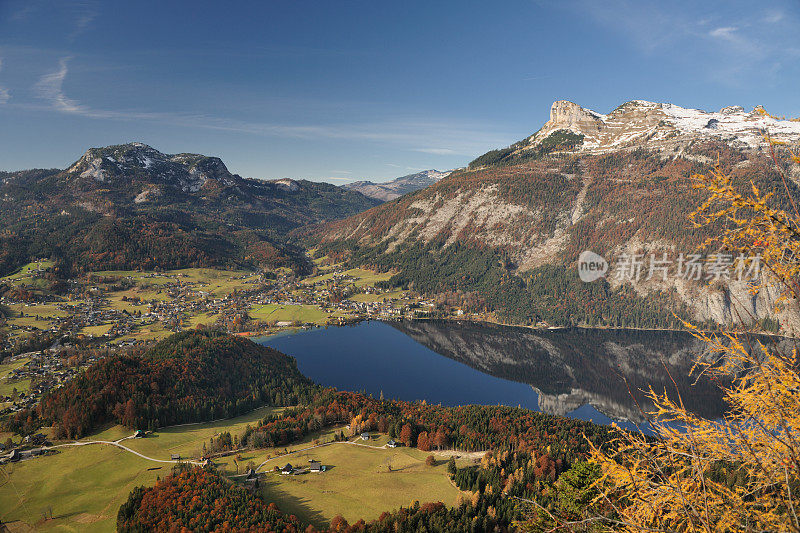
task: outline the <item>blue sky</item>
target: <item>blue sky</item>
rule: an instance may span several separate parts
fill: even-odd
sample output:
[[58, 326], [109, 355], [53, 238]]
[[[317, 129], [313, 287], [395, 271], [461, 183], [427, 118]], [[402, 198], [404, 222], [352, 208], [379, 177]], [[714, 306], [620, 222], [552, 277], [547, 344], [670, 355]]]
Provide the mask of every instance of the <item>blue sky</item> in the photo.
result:
[[193, 152], [221, 156], [231, 170], [245, 176], [267, 178], [294, 177], [342, 183], [365, 178], [379, 181], [427, 168], [447, 169], [463, 165], [486, 150], [510, 144], [537, 130], [547, 120], [552, 101], [565, 98], [603, 113], [632, 98], [666, 102], [713, 111], [727, 105], [764, 106], [775, 115], [800, 116], [800, 2], [568, 0], [557, 1], [393, 2], [366, 1], [158, 2], [0, 0], [0, 169], [68, 166], [89, 147], [141, 140], [166, 153]]

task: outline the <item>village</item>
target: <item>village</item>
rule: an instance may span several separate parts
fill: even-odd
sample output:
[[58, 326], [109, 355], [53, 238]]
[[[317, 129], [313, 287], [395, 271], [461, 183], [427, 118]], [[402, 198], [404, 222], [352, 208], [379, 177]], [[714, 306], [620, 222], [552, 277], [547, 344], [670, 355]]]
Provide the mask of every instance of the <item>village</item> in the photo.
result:
[[43, 259], [28, 265], [16, 274], [0, 279], [0, 333], [0, 353], [6, 354], [0, 364], [0, 417], [35, 405], [42, 396], [93, 362], [99, 356], [76, 356], [76, 344], [101, 350], [133, 347], [150, 343], [182, 330], [203, 327], [220, 328], [230, 333], [257, 337], [295, 329], [347, 324], [369, 319], [392, 320], [448, 315], [462, 317], [461, 310], [441, 306], [410, 291], [382, 287], [380, 282], [388, 280], [391, 274], [378, 274], [366, 270], [320, 265], [312, 276], [301, 277], [286, 269], [274, 271], [231, 271], [212, 269], [190, 269], [162, 272], [121, 271], [92, 273], [66, 282], [66, 290], [57, 293], [47, 289], [53, 263]]
[[320, 276], [299, 278], [290, 272], [235, 272], [207, 269], [190, 269], [186, 272], [143, 273], [135, 272], [94, 273], [80, 280], [70, 280], [71, 289], [62, 296], [27, 290], [6, 291], [0, 298], [0, 303], [7, 311], [4, 325], [9, 332], [6, 344], [25, 333], [49, 331], [63, 336], [78, 335], [103, 339], [106, 344], [127, 344], [148, 340], [199, 325], [221, 327], [231, 333], [264, 334], [280, 328], [338, 324], [367, 319], [393, 319], [431, 315], [435, 307], [433, 302], [424, 300], [411, 292], [376, 287], [371, 277], [382, 277], [363, 270], [335, 270]]

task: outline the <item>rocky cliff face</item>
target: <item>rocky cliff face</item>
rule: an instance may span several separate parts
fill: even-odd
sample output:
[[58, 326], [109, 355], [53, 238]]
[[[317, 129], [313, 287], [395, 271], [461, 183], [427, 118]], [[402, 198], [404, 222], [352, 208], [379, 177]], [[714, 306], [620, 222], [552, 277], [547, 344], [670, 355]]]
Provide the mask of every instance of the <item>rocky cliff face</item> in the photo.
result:
[[550, 113], [550, 118], [541, 129], [541, 130], [529, 139], [533, 142], [534, 138], [543, 139], [547, 137], [552, 133], [559, 130], [566, 130], [583, 135], [590, 138], [598, 136], [605, 127], [604, 117], [597, 113], [582, 107], [570, 101], [563, 100], [552, 103]]
[[616, 150], [646, 147], [651, 150], [680, 152], [689, 148], [693, 142], [711, 138], [722, 140], [737, 147], [757, 151], [764, 148], [763, 133], [768, 132], [779, 141], [792, 142], [800, 141], [800, 122], [775, 119], [764, 114], [760, 107], [746, 113], [741, 106], [728, 106], [715, 113], [686, 108], [666, 103], [658, 103], [636, 100], [621, 105], [606, 115], [589, 110], [569, 101], [557, 101], [552, 106], [549, 121], [536, 133], [520, 143], [519, 150], [523, 151], [533, 149], [556, 131], [569, 131], [584, 136], [583, 142], [575, 149], [583, 152], [604, 153]]
[[[569, 308], [576, 299], [565, 295], [563, 286], [577, 270], [578, 255], [586, 249], [601, 254], [613, 263], [625, 254], [641, 254], [645, 261], [643, 277], [620, 281], [608, 276], [608, 291], [623, 291], [627, 285], [637, 297], [652, 301], [656, 294], [669, 293], [670, 300], [686, 308], [687, 316], [696, 321], [707, 320], [723, 324], [751, 323], [768, 318], [780, 321], [784, 333], [800, 333], [800, 309], [795, 301], [780, 302], [780, 289], [770, 285], [751, 295], [749, 285], [734, 278], [687, 280], [671, 274], [669, 279], [646, 279], [649, 255], [668, 253], [673, 260], [681, 253], [694, 253], [709, 233], [691, 227], [687, 217], [706, 197], [692, 187], [691, 174], [709, 171], [718, 160], [737, 182], [747, 187], [752, 180], [763, 192], [771, 191], [784, 200], [786, 193], [762, 137], [764, 131], [785, 142], [800, 142], [800, 123], [776, 119], [734, 106], [713, 113], [642, 101], [629, 102], [604, 115], [569, 102], [553, 103], [550, 120], [535, 134], [507, 148], [495, 150], [427, 188], [344, 221], [326, 226], [314, 237], [325, 246], [347, 250], [372, 265], [390, 264], [397, 270], [409, 265], [401, 277], [416, 285], [425, 280], [425, 292], [473, 291], [494, 306], [546, 305], [536, 284], [552, 283], [553, 305]], [[496, 258], [468, 276], [444, 278], [456, 251], [464, 247], [491, 252]], [[489, 288], [499, 280], [518, 279], [532, 297], [513, 302]], [[797, 203], [800, 199], [800, 182], [789, 180], [788, 186]], [[555, 283], [553, 266], [572, 273]], [[548, 314], [538, 309], [524, 319], [533, 322]], [[616, 312], [609, 309], [591, 312], [606, 317]], [[660, 302], [666, 316], [677, 309]], [[420, 258], [436, 258], [424, 270]], [[715, 250], [706, 250], [704, 260]]]
[[92, 180], [102, 183], [112, 183], [119, 180], [125, 181], [136, 180], [147, 181], [177, 188], [185, 192], [198, 192], [210, 179], [224, 186], [233, 186], [242, 179], [230, 173], [224, 163], [218, 157], [210, 157], [197, 154], [184, 154], [170, 155], [164, 154], [142, 143], [130, 143], [100, 148], [91, 148], [64, 173], [76, 180]]

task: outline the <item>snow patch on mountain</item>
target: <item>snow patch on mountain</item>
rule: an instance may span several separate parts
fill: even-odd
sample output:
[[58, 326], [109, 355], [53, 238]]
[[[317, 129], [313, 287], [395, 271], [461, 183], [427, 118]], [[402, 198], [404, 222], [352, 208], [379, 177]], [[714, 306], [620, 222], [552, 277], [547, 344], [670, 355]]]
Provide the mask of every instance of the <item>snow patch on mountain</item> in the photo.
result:
[[276, 180], [272, 182], [279, 190], [285, 190], [283, 191], [293, 192], [297, 191], [301, 188], [296, 181], [287, 178], [285, 179]]
[[452, 171], [440, 171], [432, 169], [400, 177], [390, 181], [382, 183], [377, 183], [370, 181], [359, 181], [344, 185], [342, 187], [359, 192], [369, 197], [384, 201], [389, 201], [404, 195], [429, 186], [448, 176]]
[[555, 132], [565, 130], [585, 137], [576, 150], [602, 153], [619, 149], [643, 147], [650, 149], [679, 148], [697, 139], [706, 138], [716, 138], [747, 149], [755, 149], [765, 145], [764, 135], [768, 134], [775, 140], [786, 142], [800, 142], [800, 121], [777, 119], [767, 115], [760, 106], [748, 113], [740, 106], [723, 107], [718, 113], [681, 107], [670, 103], [659, 103], [642, 100], [633, 100], [622, 105], [605, 115], [562, 99], [551, 106], [550, 118], [540, 130], [525, 141], [519, 149], [523, 151], [537, 146]]
[[[218, 158], [195, 154], [179, 154], [173, 155], [165, 154], [145, 144], [137, 142], [100, 148], [91, 148], [74, 164], [67, 170], [67, 174], [102, 182], [109, 182], [116, 179], [129, 180], [131, 176], [147, 182], [160, 183], [190, 193], [199, 192], [211, 179], [224, 186], [236, 186], [240, 178], [230, 173], [222, 161]], [[153, 195], [143, 197], [149, 200]]]
[[681, 132], [723, 137], [727, 136], [734, 137], [752, 147], [756, 147], [764, 143], [763, 135], [768, 132], [770, 136], [784, 140], [795, 140], [800, 139], [800, 122], [776, 119], [764, 114], [759, 107], [748, 113], [739, 106], [729, 106], [716, 113], [684, 108], [671, 104], [661, 104], [661, 108]]

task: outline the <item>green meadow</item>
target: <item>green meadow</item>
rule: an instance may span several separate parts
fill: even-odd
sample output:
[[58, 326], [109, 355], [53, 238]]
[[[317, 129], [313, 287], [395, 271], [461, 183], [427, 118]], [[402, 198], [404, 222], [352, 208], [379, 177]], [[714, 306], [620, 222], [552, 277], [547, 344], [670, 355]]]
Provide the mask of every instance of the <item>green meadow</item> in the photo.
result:
[[368, 521], [379, 517], [382, 512], [410, 505], [415, 499], [421, 502], [440, 501], [448, 505], [455, 505], [461, 493], [450, 481], [446, 471], [447, 460], [442, 456], [434, 467], [426, 465], [425, 460], [430, 453], [411, 448], [387, 449], [343, 443], [335, 443], [307, 451], [271, 460], [268, 465], [282, 466], [288, 462], [301, 467], [311, 459], [321, 461], [327, 468], [326, 472], [297, 475], [266, 474], [263, 491], [267, 500], [276, 502], [279, 508], [319, 527], [326, 526], [335, 515], [340, 514], [351, 523], [362, 517]]
[[325, 324], [329, 316], [335, 316], [335, 314], [330, 314], [316, 306], [311, 305], [267, 304], [263, 305], [253, 306], [248, 312], [251, 318], [265, 322], [272, 321], [280, 322], [283, 321], [291, 322], [298, 321], [302, 323], [306, 323]]
[[[338, 427], [311, 436], [303, 442], [284, 447], [245, 451], [235, 455], [213, 459], [217, 468], [229, 475], [243, 474], [248, 464], [261, 465], [265, 500], [276, 502], [280, 508], [318, 526], [326, 525], [338, 513], [350, 520], [377, 518], [381, 512], [409, 504], [415, 500], [455, 504], [460, 493], [451, 483], [446, 473], [446, 458], [441, 457], [434, 467], [424, 464], [428, 453], [406, 448], [382, 448], [388, 438], [384, 436], [365, 445], [346, 443], [330, 443]], [[114, 532], [117, 510], [135, 486], [150, 485], [170, 472], [172, 465], [149, 460], [113, 446], [102, 444], [87, 444], [83, 446], [62, 446], [53, 454], [5, 465], [0, 470], [0, 518], [14, 531]], [[224, 431], [239, 435], [248, 424], [254, 425], [264, 417], [279, 410], [266, 407], [233, 419], [165, 428], [142, 439], [129, 439], [132, 430], [119, 426], [112, 426], [81, 441], [120, 441], [123, 445], [152, 459], [169, 460], [174, 453], [189, 460], [201, 451], [204, 443]], [[273, 473], [273, 467], [287, 464], [303, 465], [311, 458], [322, 461], [329, 469], [323, 473], [283, 476]]]

